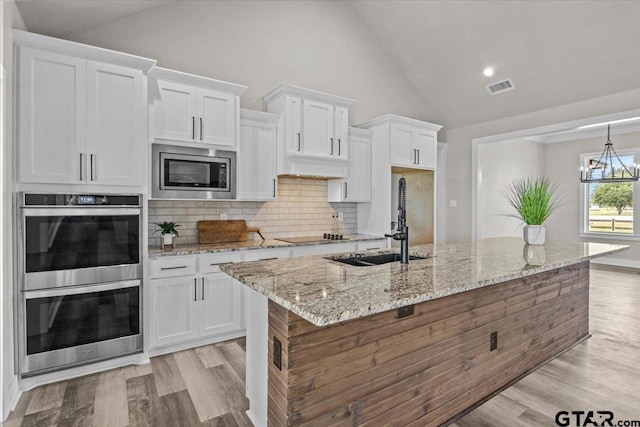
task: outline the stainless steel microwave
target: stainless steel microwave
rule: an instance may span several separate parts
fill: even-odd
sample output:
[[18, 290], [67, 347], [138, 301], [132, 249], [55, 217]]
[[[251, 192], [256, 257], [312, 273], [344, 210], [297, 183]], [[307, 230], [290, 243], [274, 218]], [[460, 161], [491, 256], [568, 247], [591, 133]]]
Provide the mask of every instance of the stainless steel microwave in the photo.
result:
[[236, 175], [236, 152], [204, 148], [196, 148], [155, 144], [152, 151], [153, 159], [152, 167], [153, 179], [152, 198], [190, 199], [234, 199], [236, 195], [235, 187]]

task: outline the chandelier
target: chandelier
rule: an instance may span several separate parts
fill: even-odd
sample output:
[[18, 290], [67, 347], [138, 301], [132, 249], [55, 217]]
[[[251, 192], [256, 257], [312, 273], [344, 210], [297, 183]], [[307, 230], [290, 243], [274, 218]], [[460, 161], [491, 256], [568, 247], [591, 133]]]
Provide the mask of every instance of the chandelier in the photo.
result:
[[[582, 165], [580, 168], [580, 181], [584, 183], [600, 183], [623, 182], [634, 182], [640, 180], [640, 169], [635, 162], [631, 168], [631, 172], [623, 163], [613, 148], [613, 144], [610, 139], [610, 125], [608, 125], [607, 138], [603, 152], [598, 160], [591, 159], [586, 169]], [[617, 170], [613, 160], [616, 159], [619, 166]], [[600, 171], [600, 173], [593, 174], [597, 171]], [[609, 172], [607, 175], [607, 169]]]

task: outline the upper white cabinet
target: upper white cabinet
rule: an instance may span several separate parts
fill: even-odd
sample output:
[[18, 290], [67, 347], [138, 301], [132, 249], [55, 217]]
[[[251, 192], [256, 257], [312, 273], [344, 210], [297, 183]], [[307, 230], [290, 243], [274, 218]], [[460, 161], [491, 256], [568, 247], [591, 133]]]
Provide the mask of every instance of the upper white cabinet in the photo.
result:
[[342, 178], [347, 176], [349, 153], [348, 128], [348, 107], [354, 100], [288, 85], [281, 85], [264, 96], [269, 112], [277, 114], [283, 118], [284, 136], [278, 155], [278, 174], [290, 174]]
[[365, 129], [349, 128], [348, 134], [349, 148], [349, 163], [348, 178], [344, 179], [328, 180], [328, 202], [367, 202], [371, 201], [371, 148], [373, 132]]
[[390, 157], [392, 165], [405, 166], [419, 168], [436, 169], [437, 163], [437, 133], [441, 126], [422, 122], [418, 124], [408, 124], [404, 121], [395, 121], [390, 124]]
[[16, 79], [18, 117], [16, 133], [18, 144], [18, 183], [122, 185], [144, 186], [146, 159], [146, 74], [156, 61], [19, 31], [14, 31], [18, 67]]
[[158, 139], [220, 146], [226, 149], [236, 149], [239, 135], [239, 96], [247, 87], [157, 67], [152, 72], [152, 90], [154, 99], [153, 118], [153, 136]]
[[277, 175], [276, 154], [280, 117], [273, 114], [241, 109], [240, 114], [240, 137], [238, 171], [239, 169], [237, 196], [239, 200], [254, 200], [258, 201], [269, 200], [275, 200], [277, 195]]

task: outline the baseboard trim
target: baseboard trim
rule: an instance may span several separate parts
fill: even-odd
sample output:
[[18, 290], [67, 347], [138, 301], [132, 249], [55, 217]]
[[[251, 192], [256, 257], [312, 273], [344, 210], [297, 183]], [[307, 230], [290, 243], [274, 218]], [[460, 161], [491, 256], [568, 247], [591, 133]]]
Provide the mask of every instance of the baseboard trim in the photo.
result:
[[9, 415], [15, 408], [20, 398], [22, 393], [19, 386], [17, 376], [13, 374], [6, 390], [4, 390], [4, 396], [2, 420], [6, 420]]
[[640, 261], [623, 259], [607, 257], [600, 258], [591, 260], [591, 264], [598, 266], [601, 265], [605, 265], [609, 266], [629, 268], [636, 269], [640, 269]]
[[254, 413], [250, 409], [245, 412], [250, 421], [252, 422], [253, 426], [258, 427], [266, 427], [266, 426], [259, 422], [256, 417]]
[[154, 357], [166, 354], [189, 349], [222, 342], [239, 338], [246, 336], [246, 330], [244, 330], [223, 334], [216, 336], [198, 340], [189, 341], [177, 344], [173, 344], [149, 349], [148, 354], [150, 357]]

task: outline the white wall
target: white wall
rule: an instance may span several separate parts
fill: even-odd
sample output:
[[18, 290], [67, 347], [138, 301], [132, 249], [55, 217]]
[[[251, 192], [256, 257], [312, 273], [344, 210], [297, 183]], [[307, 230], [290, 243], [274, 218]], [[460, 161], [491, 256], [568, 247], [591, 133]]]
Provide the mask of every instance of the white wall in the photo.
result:
[[[598, 137], [550, 144], [545, 144], [545, 175], [555, 182], [563, 183], [565, 190], [565, 204], [552, 215], [546, 224], [548, 237], [556, 240], [575, 241], [596, 241], [606, 243], [613, 243], [629, 245], [631, 249], [606, 257], [621, 260], [625, 260], [637, 263], [640, 258], [640, 242], [626, 240], [622, 241], [588, 238], [579, 239], [578, 234], [580, 230], [579, 218], [580, 212], [580, 200], [579, 193], [581, 184], [578, 179], [578, 171], [580, 164], [580, 153], [601, 152], [606, 140], [606, 128], [602, 128], [602, 136]], [[625, 134], [615, 135], [611, 137], [615, 149], [619, 152], [627, 148], [640, 148], [640, 132]], [[635, 184], [639, 188], [640, 182]], [[640, 228], [640, 223], [635, 226]]]
[[356, 103], [350, 110], [350, 122], [355, 124], [389, 112], [427, 120], [431, 115], [414, 88], [379, 44], [378, 40], [354, 11], [347, 5], [332, 1], [283, 1], [271, 2], [217, 1], [188, 1], [169, 4], [127, 16], [93, 28], [70, 34], [65, 38], [84, 43], [157, 59], [161, 66], [250, 86], [241, 98], [241, 105], [246, 108], [263, 109], [262, 96], [279, 84], [288, 83], [355, 99]]
[[448, 199], [458, 201], [456, 208], [448, 207], [447, 228], [447, 240], [452, 241], [471, 240], [472, 190], [472, 139], [543, 126], [639, 108], [640, 89], [630, 91], [548, 109], [526, 114], [454, 129], [446, 131], [446, 138], [448, 145], [448, 172], [447, 183]]
[[0, 226], [2, 230], [0, 240], [2, 247], [1, 265], [2, 271], [0, 275], [2, 282], [2, 289], [0, 307], [3, 319], [1, 364], [2, 380], [2, 420], [6, 417], [17, 401], [18, 394], [17, 385], [17, 379], [14, 374], [13, 357], [14, 352], [13, 329], [13, 238], [12, 230], [13, 216], [13, 134], [12, 130], [13, 112], [12, 98], [13, 64], [12, 48], [13, 42], [11, 28], [25, 29], [23, 20], [14, 2], [2, 0], [2, 65], [4, 69], [3, 90], [4, 96], [1, 108], [3, 117], [2, 134], [2, 156], [0, 169], [2, 193], [2, 222]]
[[522, 139], [480, 144], [478, 148], [478, 169], [481, 176], [481, 188], [479, 194], [479, 238], [485, 238], [503, 236], [522, 236], [523, 222], [507, 215], [513, 214], [513, 209], [508, 203], [503, 194], [506, 186], [510, 184], [516, 179], [528, 177], [539, 177], [544, 175], [545, 152], [543, 144]]

